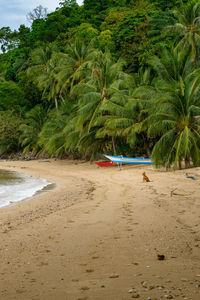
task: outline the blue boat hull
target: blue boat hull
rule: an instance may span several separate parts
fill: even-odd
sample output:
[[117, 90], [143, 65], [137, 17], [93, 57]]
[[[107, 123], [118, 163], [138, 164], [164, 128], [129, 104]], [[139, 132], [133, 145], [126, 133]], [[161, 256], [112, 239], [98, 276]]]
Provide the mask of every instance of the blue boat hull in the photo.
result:
[[107, 158], [116, 163], [120, 163], [135, 164], [152, 164], [152, 160], [148, 158], [132, 158], [120, 156], [115, 156], [103, 155]]

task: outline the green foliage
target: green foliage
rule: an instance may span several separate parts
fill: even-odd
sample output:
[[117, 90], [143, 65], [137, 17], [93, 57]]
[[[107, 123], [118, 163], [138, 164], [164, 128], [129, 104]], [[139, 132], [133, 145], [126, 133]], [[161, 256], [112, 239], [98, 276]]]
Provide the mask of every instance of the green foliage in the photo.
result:
[[169, 48], [170, 46], [176, 38], [176, 33], [165, 29], [169, 26], [171, 26], [175, 24], [175, 19], [173, 13], [167, 10], [168, 11], [155, 11], [150, 15], [148, 37], [149, 37], [148, 42], [152, 50], [151, 52], [150, 50], [150, 54], [159, 54], [162, 49]]
[[76, 39], [74, 42], [68, 43], [64, 49], [64, 53], [60, 53], [59, 55], [59, 59], [61, 63], [61, 66], [57, 77], [58, 81], [58, 88], [60, 95], [68, 93], [71, 87], [82, 79], [83, 75], [89, 71], [87, 65], [94, 57], [96, 52], [95, 52], [91, 42], [87, 44], [85, 44], [82, 40]]
[[[96, 123], [97, 119], [101, 116], [101, 108], [105, 101], [111, 97], [114, 92], [114, 87], [119, 86], [125, 76], [123, 70], [124, 62], [120, 60], [114, 62], [110, 54], [111, 53], [104, 53], [100, 52], [96, 54], [96, 60], [89, 63], [89, 66], [92, 70], [92, 76], [90, 75], [87, 79], [82, 81], [78, 84], [72, 89], [72, 93], [78, 95], [78, 106], [79, 104], [78, 112], [78, 116], [76, 124], [77, 128], [80, 132], [80, 139], [78, 145], [78, 149], [83, 152], [87, 154], [89, 152], [94, 153], [93, 154], [101, 149], [106, 148], [107, 144], [111, 143], [108, 134], [106, 139], [99, 139], [97, 136], [97, 140], [94, 139], [96, 134], [100, 127]], [[90, 146], [89, 141], [94, 140]]]
[[[42, 18], [33, 20], [31, 28], [21, 25], [16, 32], [7, 27], [0, 28], [0, 42], [4, 53], [0, 55], [0, 141], [1, 153], [17, 151], [22, 147], [24, 151], [31, 151], [35, 154], [40, 153], [61, 157], [67, 155], [93, 159], [100, 153], [132, 155], [136, 156], [145, 155], [152, 156], [155, 166], [180, 167], [183, 161], [188, 165], [192, 162], [193, 166], [200, 165], [200, 89], [199, 49], [200, 33], [200, 0], [169, 1], [163, 0], [85, 0], [82, 6], [78, 6], [76, 0], [63, 0], [55, 11]], [[10, 111], [15, 111], [21, 116], [26, 116], [24, 121]], [[19, 124], [20, 126], [20, 147], [18, 142], [19, 138]]]
[[[161, 58], [155, 57], [151, 59], [150, 63], [158, 75], [155, 85], [154, 95], [151, 92], [151, 98], [153, 101], [149, 117], [147, 118], [148, 128], [148, 134], [153, 137], [159, 137], [159, 140], [155, 143], [152, 154], [153, 160], [156, 166], [165, 165], [163, 166], [169, 167], [173, 165], [174, 168], [180, 167], [183, 160], [185, 160], [186, 164], [192, 161], [194, 166], [200, 165], [200, 126], [198, 118], [200, 111], [200, 91], [199, 86], [200, 82], [199, 69], [194, 70], [191, 60], [191, 55], [189, 51], [180, 51], [172, 50], [170, 51], [165, 51]], [[149, 89], [145, 92], [149, 95]]]
[[43, 152], [48, 153], [48, 155], [53, 156], [61, 157], [65, 155], [66, 153], [66, 149], [71, 147], [67, 147], [66, 142], [66, 127], [69, 127], [70, 119], [70, 114], [73, 109], [69, 99], [67, 99], [67, 101], [60, 106], [58, 110], [52, 110], [49, 114], [48, 118], [43, 127], [39, 135], [39, 141], [38, 143], [41, 147]]
[[0, 28], [0, 38], [1, 50], [4, 54], [7, 50], [10, 50], [16, 47], [17, 41], [16, 34], [15, 30], [13, 33], [10, 28], [11, 27], [4, 27]]
[[64, 0], [59, 3], [61, 5], [59, 6], [68, 7], [77, 7], [78, 5], [76, 1], [77, 0]]
[[73, 39], [79, 39], [84, 40], [85, 43], [89, 43], [90, 41], [98, 36], [98, 30], [91, 25], [92, 24], [86, 23], [82, 23], [81, 25], [75, 28], [72, 28], [72, 29], [69, 34], [70, 38]]
[[190, 0], [185, 4], [181, 3], [181, 6], [175, 10], [174, 11], [174, 12], [177, 22], [174, 26], [169, 26], [169, 30], [173, 30], [177, 32], [179, 34], [179, 38], [178, 43], [176, 47], [180, 49], [184, 47], [190, 46], [192, 47], [192, 51], [194, 55], [194, 63], [196, 66], [199, 60], [199, 53], [200, 31], [200, 2], [197, 0]]
[[129, 5], [131, 1], [129, 0], [84, 0], [84, 9], [87, 11], [92, 11], [96, 13], [100, 11], [106, 10], [106, 9], [114, 7], [119, 7]]
[[154, 5], [160, 9], [165, 11], [165, 10], [174, 8], [174, 7], [178, 5], [180, 1], [178, 0], [150, 0], [150, 2], [154, 4]]
[[99, 50], [106, 51], [111, 51], [109, 52], [113, 53], [115, 49], [115, 44], [112, 34], [113, 33], [109, 30], [104, 30], [106, 31], [101, 31], [100, 36], [99, 34], [97, 41], [98, 39], [98, 47], [101, 49]]
[[91, 11], [91, 10], [95, 12], [101, 11], [107, 9], [109, 4], [109, 0], [84, 0], [84, 9], [87, 11]]
[[42, 94], [35, 83], [28, 77], [26, 72], [21, 72], [19, 76], [18, 77], [18, 86], [22, 89], [24, 93], [24, 97], [26, 100], [25, 111], [27, 111], [31, 109], [38, 104], [42, 103], [41, 102]]
[[143, 86], [150, 85], [153, 78], [150, 69], [146, 69], [144, 73], [141, 69], [136, 75], [126, 77], [126, 82], [117, 89], [115, 89], [113, 94], [111, 98], [106, 100], [103, 104], [101, 108], [104, 117], [100, 116], [97, 121], [98, 124], [103, 124], [103, 128], [100, 129], [97, 133], [97, 137], [103, 137], [106, 135], [114, 136], [118, 141], [119, 139], [125, 143], [127, 142], [132, 149], [137, 149], [136, 152], [141, 155], [150, 155], [150, 146], [151, 142], [148, 138], [146, 134], [147, 127], [144, 125], [144, 121], [147, 117], [148, 108], [151, 104], [142, 101], [138, 101], [135, 92], [137, 88]]
[[20, 134], [19, 127], [22, 121], [18, 116], [11, 111], [0, 111], [0, 155], [5, 154], [10, 154], [20, 150], [19, 144], [19, 140]]
[[30, 45], [29, 37], [30, 33], [30, 28], [29, 28], [24, 25], [20, 25], [19, 30], [18, 28], [17, 38], [20, 42], [20, 46], [21, 48], [26, 47]]
[[32, 109], [28, 112], [26, 113], [24, 122], [23, 123], [19, 128], [21, 134], [19, 139], [20, 145], [24, 148], [24, 152], [28, 152], [32, 151], [34, 154], [40, 151], [41, 149], [38, 143], [39, 137], [39, 135], [45, 122], [47, 118], [47, 112], [41, 105], [37, 105]]
[[14, 110], [19, 112], [23, 112], [26, 108], [26, 106], [28, 103], [24, 96], [24, 92], [23, 91], [15, 82], [11, 81], [4, 81], [0, 82], [0, 110]]
[[113, 41], [115, 42], [115, 51], [117, 51], [118, 55], [124, 57], [128, 64], [130, 71], [136, 71], [141, 64], [141, 61], [143, 61], [151, 47], [148, 44], [148, 32], [150, 25], [148, 21], [148, 17], [152, 11], [151, 6], [146, 5], [145, 1], [141, 4], [136, 5], [132, 8], [114, 8], [110, 9], [108, 14], [102, 24], [101, 29], [104, 30], [110, 30], [112, 34]]
[[46, 28], [46, 24], [44, 19], [38, 19], [34, 20], [31, 27], [31, 30], [30, 35], [29, 33], [27, 37], [30, 41], [30, 44], [33, 45], [37, 41], [42, 41], [43, 39], [43, 33], [45, 32]]

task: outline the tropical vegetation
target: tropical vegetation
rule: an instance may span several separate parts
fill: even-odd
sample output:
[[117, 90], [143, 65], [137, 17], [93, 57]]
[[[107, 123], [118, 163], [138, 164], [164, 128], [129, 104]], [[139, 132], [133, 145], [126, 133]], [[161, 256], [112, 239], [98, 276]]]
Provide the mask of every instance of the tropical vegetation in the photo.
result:
[[[81, 7], [75, 0], [64, 0], [54, 12], [47, 14], [46, 9], [41, 6], [28, 14], [31, 24], [30, 28], [23, 25], [13, 31], [8, 27], [0, 28], [0, 42], [1, 46], [0, 65], [0, 155], [10, 155], [14, 153], [23, 152], [31, 156], [68, 157], [87, 159], [101, 158], [103, 154], [151, 157], [156, 167], [177, 168], [200, 165], [200, 4], [200, 0], [175, 0], [171, 1], [141, 0], [85, 0]], [[38, 10], [45, 13], [35, 14]]]

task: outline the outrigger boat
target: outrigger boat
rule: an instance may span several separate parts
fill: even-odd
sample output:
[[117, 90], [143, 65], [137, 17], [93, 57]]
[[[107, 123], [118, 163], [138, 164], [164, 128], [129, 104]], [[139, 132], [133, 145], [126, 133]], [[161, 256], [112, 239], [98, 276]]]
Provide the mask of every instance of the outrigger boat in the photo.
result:
[[116, 166], [119, 164], [112, 162], [114, 161], [108, 161], [104, 162], [93, 162], [99, 167], [105, 167]]
[[135, 158], [119, 156], [115, 156], [103, 155], [107, 158], [113, 162], [119, 164], [128, 164], [126, 163], [131, 164], [152, 164], [152, 160], [149, 158]]

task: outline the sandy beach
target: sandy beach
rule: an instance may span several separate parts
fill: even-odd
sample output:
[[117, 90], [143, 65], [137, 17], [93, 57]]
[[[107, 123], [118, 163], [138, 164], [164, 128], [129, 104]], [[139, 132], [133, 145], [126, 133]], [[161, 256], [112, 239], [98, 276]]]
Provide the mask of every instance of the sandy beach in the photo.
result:
[[[117, 167], [99, 168], [95, 165], [81, 161], [57, 160], [41, 160], [37, 161], [6, 161], [0, 163], [1, 168], [18, 171], [29, 175], [46, 179], [56, 184], [56, 189], [40, 194], [28, 200], [20, 202], [12, 206], [0, 209], [0, 299], [8, 300], [127, 300], [135, 298], [144, 299], [185, 299], [200, 300], [200, 168], [190, 169], [186, 172], [195, 176], [198, 180], [192, 180], [185, 177], [185, 170], [167, 172], [155, 169], [151, 166], [140, 166], [128, 165], [118, 172]], [[152, 182], [147, 183], [142, 181], [142, 174], [144, 170]], [[165, 260], [159, 260], [157, 255], [164, 255]]]

